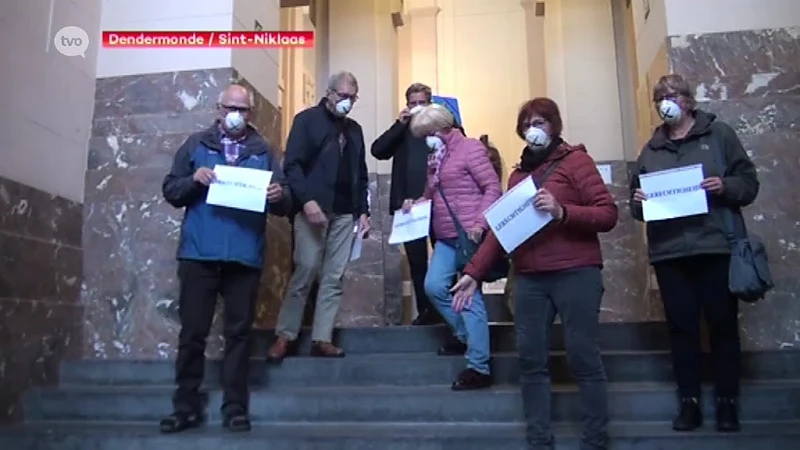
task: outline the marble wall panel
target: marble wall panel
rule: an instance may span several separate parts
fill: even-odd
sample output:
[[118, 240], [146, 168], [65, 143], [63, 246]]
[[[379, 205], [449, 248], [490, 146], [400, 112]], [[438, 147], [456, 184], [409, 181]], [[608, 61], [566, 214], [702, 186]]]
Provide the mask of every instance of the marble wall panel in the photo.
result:
[[[166, 204], [161, 195], [161, 183], [171, 164], [174, 152], [189, 135], [210, 125], [216, 116], [215, 108], [219, 93], [233, 80], [249, 86], [232, 68], [130, 76], [97, 80], [95, 113], [88, 157], [85, 201], [83, 212], [84, 277], [81, 296], [85, 308], [83, 356], [102, 358], [168, 358], [174, 356], [178, 327], [176, 302], [178, 293], [175, 254], [182, 212]], [[264, 272], [264, 287], [260, 293], [257, 324], [268, 324], [288, 278], [288, 221], [270, 218], [268, 228], [268, 262]], [[280, 112], [255, 91], [255, 127], [278, 148]], [[214, 330], [207, 350], [212, 357], [221, 351], [222, 340], [219, 334], [219, 320], [215, 320]]]
[[696, 84], [701, 108], [714, 113], [722, 120], [735, 128], [747, 151], [757, 166], [761, 182], [761, 190], [755, 203], [743, 211], [750, 231], [760, 236], [768, 248], [776, 288], [765, 300], [755, 305], [743, 305], [741, 317], [744, 346], [749, 349], [795, 348], [800, 345], [800, 308], [796, 299], [800, 291], [797, 270], [800, 265], [800, 209], [796, 200], [794, 181], [800, 171], [800, 155], [797, 144], [800, 138], [800, 27], [795, 27], [669, 37], [668, 42], [670, 59], [674, 70]]
[[346, 272], [344, 283], [344, 295], [336, 326], [347, 327], [397, 325], [402, 323], [402, 284], [403, 280], [402, 267], [404, 260], [399, 248], [388, 244], [388, 239], [391, 229], [392, 218], [388, 209], [390, 181], [390, 175], [370, 174], [369, 186], [372, 230], [363, 245], [361, 258], [351, 263]]
[[[182, 213], [165, 203], [161, 196], [161, 182], [171, 163], [175, 151], [189, 135], [208, 126], [215, 118], [215, 105], [220, 91], [232, 80], [251, 88], [250, 84], [230, 68], [201, 71], [133, 76], [98, 80], [94, 124], [88, 157], [86, 203], [84, 209], [84, 243], [88, 249], [84, 259], [83, 303], [86, 307], [84, 356], [103, 358], [168, 358], [174, 356], [178, 328], [176, 303], [178, 292], [174, 255]], [[339, 327], [378, 326], [401, 321], [401, 271], [399, 250], [385, 244], [391, 222], [387, 222], [389, 177], [372, 174], [370, 184], [374, 231], [365, 243], [363, 256], [348, 269], [345, 279], [345, 296], [338, 322]], [[267, 260], [257, 310], [256, 326], [260, 328], [274, 327], [291, 271], [291, 228], [288, 219], [271, 217], [267, 224], [268, 240]], [[254, 125], [274, 147], [281, 149], [280, 111], [256, 92]], [[221, 352], [220, 322], [216, 319], [208, 353], [214, 357]]]
[[605, 292], [601, 309], [601, 322], [637, 322], [659, 320], [662, 316], [660, 303], [647, 300], [645, 281], [647, 277], [646, 250], [641, 226], [632, 219], [629, 209], [629, 183], [628, 164], [623, 161], [600, 161], [597, 165], [609, 165], [611, 169], [611, 184], [606, 186], [614, 197], [619, 213], [619, 220], [612, 232], [600, 234], [601, 247], [603, 254]]
[[79, 355], [82, 336], [82, 308], [80, 298], [82, 247], [81, 240], [81, 204], [48, 194], [25, 185], [0, 177], [0, 423], [23, 419], [20, 404], [20, 393], [32, 387], [58, 383], [58, 365], [62, 359]]

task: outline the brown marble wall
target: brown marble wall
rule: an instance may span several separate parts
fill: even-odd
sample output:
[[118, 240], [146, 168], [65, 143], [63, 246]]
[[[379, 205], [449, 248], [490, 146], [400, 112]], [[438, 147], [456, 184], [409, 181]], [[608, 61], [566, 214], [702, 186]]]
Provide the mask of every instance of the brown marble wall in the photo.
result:
[[57, 383], [59, 362], [64, 358], [75, 357], [80, 354], [83, 309], [80, 303], [82, 245], [81, 238], [81, 204], [57, 197], [19, 183], [0, 178], [0, 423], [22, 419], [18, 395], [29, 387]]
[[[200, 71], [154, 74], [102, 79], [97, 80], [95, 113], [89, 150], [83, 218], [83, 240], [84, 246], [82, 302], [85, 308], [83, 356], [102, 358], [167, 358], [174, 356], [177, 336], [177, 289], [175, 252], [182, 212], [165, 203], [160, 192], [162, 179], [169, 169], [175, 151], [189, 135], [213, 123], [218, 93], [232, 80], [248, 84], [232, 68]], [[257, 323], [267, 326], [275, 315], [290, 272], [290, 237], [287, 220], [271, 217], [268, 226], [268, 253]], [[280, 112], [256, 92], [256, 126], [273, 145], [280, 145]], [[217, 320], [215, 331], [209, 342], [209, 354], [218, 354], [222, 346]]]
[[602, 322], [637, 322], [658, 320], [659, 305], [646, 300], [646, 251], [639, 226], [631, 217], [628, 204], [629, 186], [628, 165], [623, 161], [598, 161], [597, 165], [611, 165], [611, 184], [607, 185], [609, 190], [614, 197], [619, 211], [619, 220], [617, 226], [610, 232], [599, 235], [604, 259], [604, 275], [605, 291], [600, 318]]
[[754, 205], [745, 209], [744, 214], [751, 232], [761, 235], [768, 249], [776, 288], [764, 301], [752, 306], [743, 305], [741, 323], [745, 347], [752, 349], [794, 348], [800, 346], [800, 304], [796, 301], [800, 290], [800, 279], [797, 275], [800, 264], [800, 204], [797, 200], [795, 181], [800, 170], [800, 154], [798, 150], [800, 135], [800, 27], [669, 37], [668, 42], [670, 63], [673, 69], [697, 85], [697, 95], [701, 108], [717, 114], [719, 118], [735, 128], [758, 168], [761, 181], [761, 191]]
[[401, 324], [403, 319], [402, 294], [403, 270], [405, 259], [398, 246], [392, 246], [387, 243], [391, 228], [392, 219], [389, 213], [389, 199], [390, 175], [370, 174], [370, 196], [372, 231], [364, 242], [361, 258], [351, 263], [346, 272], [344, 283], [344, 296], [336, 326], [345, 327], [394, 325]]

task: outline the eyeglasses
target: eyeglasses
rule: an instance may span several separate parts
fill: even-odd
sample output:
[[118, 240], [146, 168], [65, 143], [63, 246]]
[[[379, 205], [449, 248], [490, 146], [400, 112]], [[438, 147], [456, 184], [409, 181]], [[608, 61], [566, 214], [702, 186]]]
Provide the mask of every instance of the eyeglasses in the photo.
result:
[[538, 119], [532, 120], [525, 123], [525, 128], [533, 127], [537, 127], [538, 128], [543, 126], [547, 124], [547, 120], [543, 119], [544, 118], [540, 118]]
[[680, 96], [677, 94], [670, 93], [662, 96], [654, 100], [654, 103], [659, 103], [665, 100], [668, 100], [676, 102]]
[[352, 101], [356, 101], [358, 99], [358, 95], [357, 94], [343, 93], [335, 91], [334, 90], [334, 94], [338, 97], [342, 99], [348, 99]]
[[241, 106], [237, 105], [230, 105], [220, 104], [220, 107], [224, 109], [229, 112], [234, 112], [245, 113], [250, 112], [252, 108], [250, 107]]

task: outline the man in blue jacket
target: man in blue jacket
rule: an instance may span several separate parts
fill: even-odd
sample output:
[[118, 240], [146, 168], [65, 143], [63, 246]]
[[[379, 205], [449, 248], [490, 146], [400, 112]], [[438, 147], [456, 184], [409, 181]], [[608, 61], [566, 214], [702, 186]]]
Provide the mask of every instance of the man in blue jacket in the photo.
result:
[[[224, 390], [222, 409], [224, 426], [231, 431], [245, 431], [250, 430], [248, 378], [251, 333], [266, 244], [266, 214], [287, 215], [291, 208], [291, 196], [286, 185], [278, 155], [248, 122], [253, 103], [252, 96], [243, 86], [233, 84], [220, 95], [218, 106], [220, 117], [211, 127], [190, 136], [178, 150], [171, 169], [163, 183], [162, 190], [166, 201], [176, 208], [185, 208], [177, 254], [180, 286], [179, 303], [180, 330], [176, 371], [177, 388], [173, 398], [174, 413], [161, 420], [161, 431], [167, 433], [177, 432], [201, 425], [207, 398], [199, 391], [204, 377], [206, 341], [212, 324], [218, 295], [224, 299], [224, 330], [225, 344], [221, 378]], [[268, 189], [263, 213], [211, 205], [206, 202], [209, 185], [215, 181], [215, 165], [226, 165], [273, 172], [271, 183]]]

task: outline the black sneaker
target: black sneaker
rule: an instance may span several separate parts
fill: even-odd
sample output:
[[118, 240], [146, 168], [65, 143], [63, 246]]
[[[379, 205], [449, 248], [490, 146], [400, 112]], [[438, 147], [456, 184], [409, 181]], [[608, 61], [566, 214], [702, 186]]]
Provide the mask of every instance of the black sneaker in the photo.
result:
[[719, 432], [738, 432], [741, 428], [738, 415], [738, 405], [736, 400], [732, 398], [716, 398], [716, 427]]
[[467, 349], [467, 345], [464, 343], [454, 338], [450, 341], [439, 348], [437, 353], [441, 356], [462, 356], [466, 353]]
[[465, 369], [452, 384], [452, 390], [457, 391], [476, 390], [488, 388], [492, 385], [492, 377], [489, 375], [480, 373], [472, 369]]
[[676, 431], [692, 431], [700, 427], [702, 424], [703, 419], [699, 404], [698, 399], [694, 398], [682, 398], [680, 402], [680, 408], [679, 415], [673, 420], [673, 429]]
[[426, 310], [419, 313], [412, 323], [413, 326], [422, 326], [439, 325], [444, 323], [444, 322], [441, 316], [437, 311], [433, 310]]
[[233, 407], [227, 407], [223, 408], [223, 427], [232, 432], [246, 432], [251, 430], [251, 423], [248, 415], [246, 411], [243, 407], [235, 406]]
[[175, 412], [164, 418], [160, 422], [160, 431], [167, 434], [172, 433], [176, 433], [190, 429], [199, 427], [204, 422], [205, 418], [203, 414], [199, 413]]

